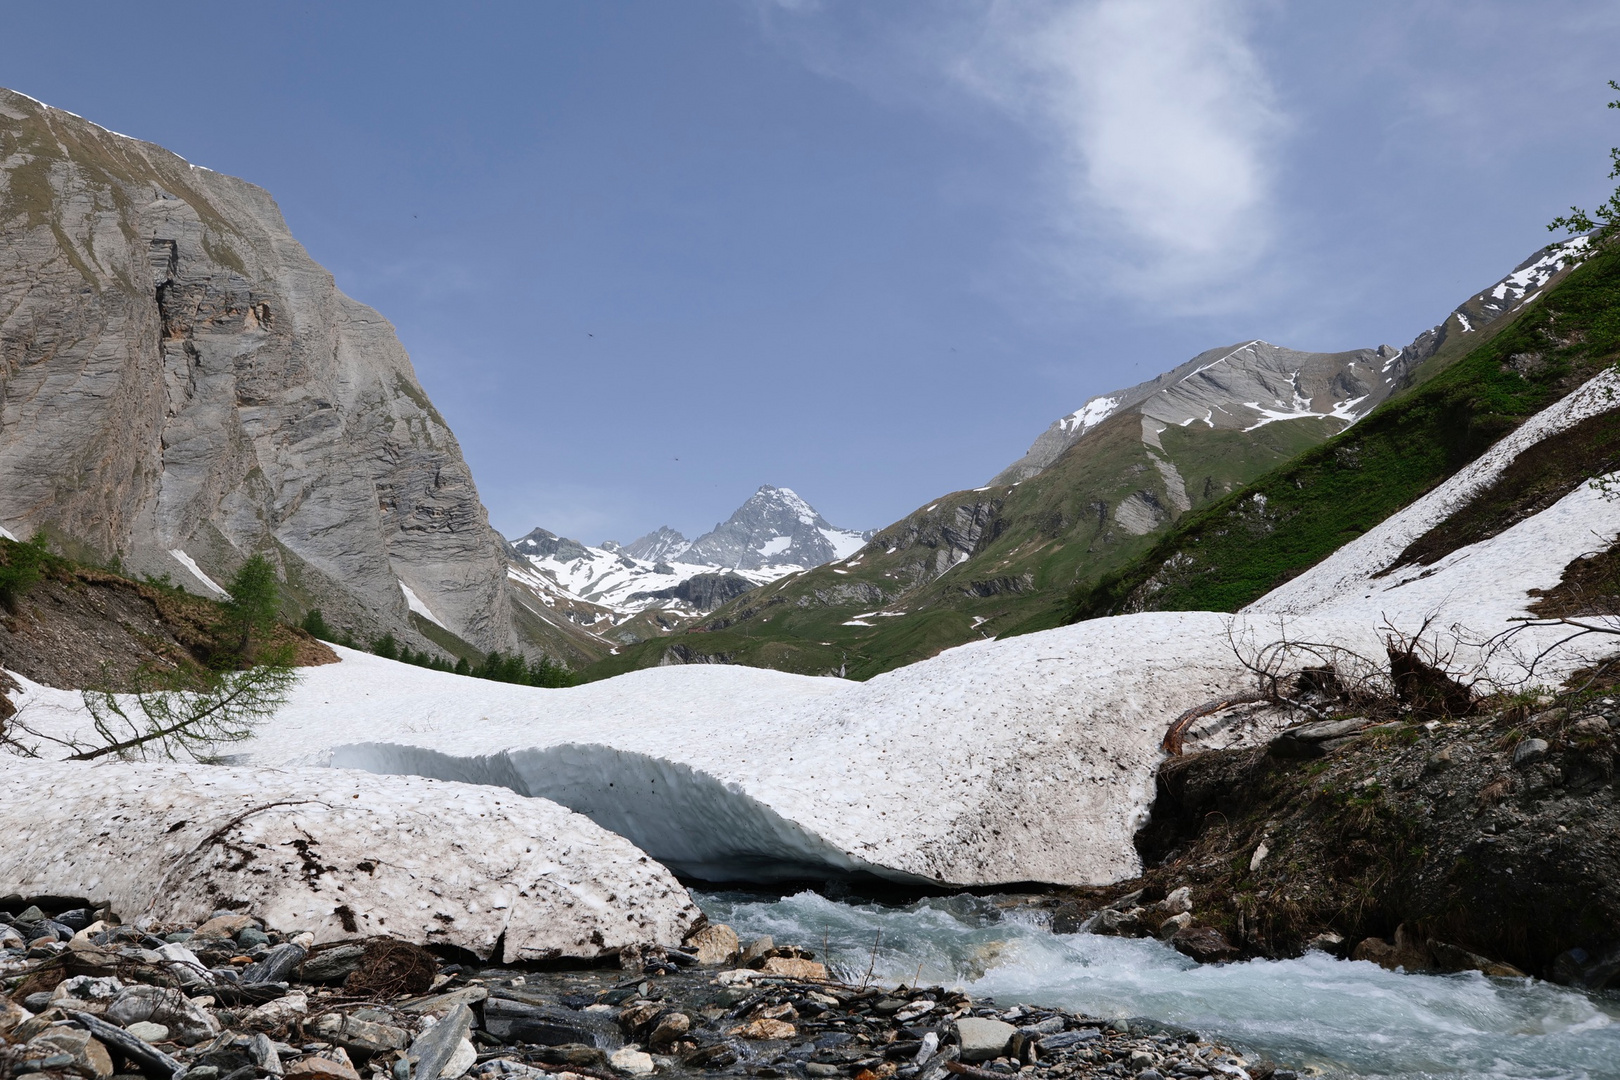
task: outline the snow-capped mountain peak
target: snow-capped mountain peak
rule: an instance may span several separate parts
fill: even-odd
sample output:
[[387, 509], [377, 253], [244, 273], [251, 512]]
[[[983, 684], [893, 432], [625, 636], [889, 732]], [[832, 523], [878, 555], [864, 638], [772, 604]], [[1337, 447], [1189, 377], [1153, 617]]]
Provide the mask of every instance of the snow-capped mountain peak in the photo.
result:
[[747, 570], [782, 567], [784, 573], [793, 568], [806, 568], [849, 556], [862, 547], [871, 534], [833, 527], [794, 490], [765, 485], [758, 489], [730, 518], [693, 542], [681, 556], [682, 561]]
[[871, 534], [831, 526], [809, 503], [791, 489], [763, 485], [731, 517], [693, 542], [667, 525], [624, 546], [608, 540], [595, 548], [538, 527], [511, 545], [522, 561], [509, 575], [545, 601], [547, 596], [586, 603], [625, 616], [651, 607], [689, 613], [709, 609], [747, 589], [777, 579], [789, 573], [850, 556], [862, 547]]
[[1169, 426], [1222, 428], [1246, 432], [1283, 420], [1326, 420], [1347, 427], [1371, 411], [1399, 387], [1410, 373], [1439, 350], [1452, 336], [1469, 334], [1534, 300], [1558, 272], [1581, 259], [1590, 241], [1585, 235], [1543, 247], [1508, 274], [1455, 309], [1445, 320], [1401, 350], [1387, 345], [1338, 353], [1312, 353], [1284, 348], [1259, 339], [1207, 351], [1147, 382], [1087, 400], [1081, 408], [1053, 422], [1034, 442], [1024, 456], [991, 479], [994, 485], [1026, 480], [1055, 462], [1066, 450], [1102, 421], [1130, 411], [1142, 415], [1142, 441], [1158, 450], [1157, 435]]

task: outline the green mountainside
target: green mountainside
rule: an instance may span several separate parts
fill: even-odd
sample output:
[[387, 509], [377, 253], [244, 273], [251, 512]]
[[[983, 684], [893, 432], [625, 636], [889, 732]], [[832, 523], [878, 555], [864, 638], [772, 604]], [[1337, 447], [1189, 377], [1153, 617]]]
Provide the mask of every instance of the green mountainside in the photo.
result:
[[1305, 570], [1442, 482], [1518, 425], [1620, 357], [1620, 249], [1610, 243], [1461, 358], [1439, 357], [1417, 372], [1416, 387], [1384, 404], [1356, 425], [1254, 483], [1186, 517], [1138, 559], [1075, 591], [1068, 621], [1139, 610], [1236, 610]]
[[[966, 642], [1049, 628], [1080, 617], [1131, 608], [1133, 589], [1177, 607], [1234, 607], [1321, 557], [1455, 470], [1576, 377], [1560, 349], [1527, 345], [1515, 321], [1524, 304], [1560, 278], [1557, 244], [1533, 255], [1514, 274], [1475, 296], [1403, 351], [1386, 348], [1337, 354], [1300, 354], [1261, 342], [1210, 351], [1142, 386], [1099, 399], [1107, 418], [1081, 427], [1066, 417], [1041, 438], [1073, 440], [1030, 470], [1028, 457], [989, 486], [946, 495], [881, 531], [854, 557], [793, 575], [746, 593], [691, 625], [633, 645], [585, 670], [588, 679], [669, 663], [733, 663], [864, 679]], [[1322, 509], [1332, 521], [1342, 503], [1351, 528], [1303, 526], [1310, 537], [1298, 540], [1287, 528], [1257, 549], [1254, 540], [1279, 532], [1255, 494], [1290, 504], [1251, 485], [1344, 448], [1379, 438], [1389, 421], [1351, 420], [1382, 401], [1371, 417], [1390, 417], [1389, 393], [1423, 412], [1441, 431], [1434, 454], [1404, 461], [1398, 445], [1413, 435], [1404, 428], [1387, 433], [1392, 461], [1377, 468], [1369, 491], [1341, 492], [1321, 484]], [[1244, 522], [1221, 536], [1248, 569], [1234, 590], [1173, 544], [1195, 522], [1224, 522]], [[1467, 384], [1491, 348], [1516, 359], [1485, 386], [1522, 384], [1511, 404], [1483, 407], [1456, 400], [1459, 381]], [[1185, 593], [1170, 571], [1153, 576], [1171, 558], [1202, 591]], [[1262, 392], [1272, 403], [1257, 410], [1253, 398]]]
[[[1141, 417], [1125, 413], [1099, 425], [1050, 467], [1023, 483], [950, 494], [879, 532], [867, 547], [847, 561], [818, 567], [746, 593], [685, 632], [642, 643], [587, 669], [586, 677], [601, 677], [663, 662], [741, 663], [809, 674], [837, 673], [863, 679], [964, 642], [1023, 628], [1057, 625], [1066, 614], [1068, 586], [1130, 563], [1150, 546], [1156, 529], [1172, 515], [1172, 497], [1141, 436]], [[1165, 455], [1181, 472], [1194, 507], [1204, 505], [1311, 446], [1335, 430], [1326, 420], [1312, 419], [1273, 423], [1248, 436], [1233, 431], [1174, 429], [1162, 433]], [[1122, 505], [1133, 510], [1122, 519], [1114, 512]]]

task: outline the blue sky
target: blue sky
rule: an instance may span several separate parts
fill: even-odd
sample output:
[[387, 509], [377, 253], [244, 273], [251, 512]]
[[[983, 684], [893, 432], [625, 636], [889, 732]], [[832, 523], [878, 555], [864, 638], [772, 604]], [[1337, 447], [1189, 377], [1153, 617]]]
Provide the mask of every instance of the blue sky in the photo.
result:
[[751, 0], [421, 4], [387, 3], [18, 5], [7, 12], [0, 83], [268, 188], [301, 240], [346, 291], [394, 321], [426, 388], [458, 434], [496, 528], [515, 535], [537, 524], [589, 541], [628, 540], [663, 523], [695, 536], [765, 483], [794, 487], [839, 526], [880, 527], [946, 491], [979, 485], [1085, 397], [1147, 378], [1206, 348], [1256, 337], [1307, 350], [1403, 344], [1546, 241], [1543, 224], [1573, 202], [1597, 203], [1620, 124], [1604, 81], [1620, 75], [1620, 5], [1596, 2], [1233, 2], [1229, 0], [891, 0]]

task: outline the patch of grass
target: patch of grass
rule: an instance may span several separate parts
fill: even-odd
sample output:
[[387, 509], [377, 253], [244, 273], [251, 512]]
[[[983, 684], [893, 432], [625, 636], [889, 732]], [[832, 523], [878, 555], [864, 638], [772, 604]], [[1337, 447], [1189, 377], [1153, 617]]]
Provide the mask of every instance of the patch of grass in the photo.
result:
[[228, 242], [222, 238], [214, 239], [206, 229], [202, 235], [201, 241], [204, 251], [213, 262], [226, 267], [244, 278], [247, 278], [247, 269], [244, 262]]
[[1538, 597], [1528, 610], [1533, 614], [1549, 618], [1610, 614], [1620, 610], [1620, 544], [1615, 544], [1589, 557], [1577, 558], [1565, 568], [1557, 585], [1547, 590], [1530, 590], [1529, 595]]
[[1620, 469], [1620, 410], [1597, 414], [1566, 430], [1537, 443], [1518, 456], [1492, 485], [1476, 494], [1469, 502], [1409, 544], [1402, 553], [1376, 576], [1382, 576], [1407, 565], [1431, 565], [1460, 548], [1494, 537], [1522, 519], [1543, 511], [1595, 476], [1603, 476]]

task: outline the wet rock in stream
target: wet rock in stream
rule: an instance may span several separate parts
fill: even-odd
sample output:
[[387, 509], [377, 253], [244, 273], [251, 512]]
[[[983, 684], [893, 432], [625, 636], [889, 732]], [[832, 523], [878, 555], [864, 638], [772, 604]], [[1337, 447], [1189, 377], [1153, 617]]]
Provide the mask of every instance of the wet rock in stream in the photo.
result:
[[1002, 1007], [948, 988], [850, 984], [840, 981], [808, 950], [763, 939], [743, 948], [729, 928], [715, 925], [696, 931], [685, 947], [624, 950], [618, 965], [549, 970], [457, 963], [396, 941], [376, 938], [310, 948], [308, 937], [223, 910], [199, 927], [127, 927], [109, 910], [52, 912], [12, 897], [0, 911], [0, 927], [10, 931], [0, 952], [0, 1076], [78, 1077], [93, 1080], [295, 1080], [606, 1080], [647, 1075], [929, 1080], [1120, 1076], [1198, 1077], [1215, 1074], [1284, 1080], [1291, 1074], [1248, 1063], [1228, 1048], [1143, 1020], [1105, 1020], [1031, 1006]]

